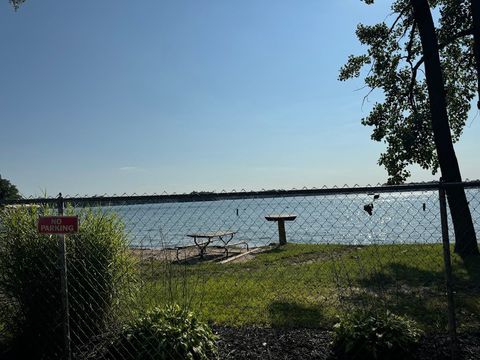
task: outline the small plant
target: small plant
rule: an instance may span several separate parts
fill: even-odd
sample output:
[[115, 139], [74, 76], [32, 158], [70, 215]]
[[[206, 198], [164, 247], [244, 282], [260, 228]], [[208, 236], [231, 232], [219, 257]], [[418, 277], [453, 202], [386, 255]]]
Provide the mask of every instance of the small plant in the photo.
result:
[[417, 327], [415, 322], [394, 314], [388, 311], [356, 311], [343, 317], [334, 327], [334, 348], [340, 359], [352, 359], [359, 360], [376, 359], [380, 360], [385, 359], [408, 359], [411, 354], [418, 343], [423, 332]]
[[206, 323], [200, 321], [190, 312], [175, 305], [170, 305], [163, 309], [155, 308], [144, 316], [136, 320], [132, 324], [125, 326], [117, 340], [112, 343], [108, 358], [112, 359], [133, 360], [147, 359], [190, 360], [204, 360], [217, 358], [217, 351], [215, 342], [216, 337]]

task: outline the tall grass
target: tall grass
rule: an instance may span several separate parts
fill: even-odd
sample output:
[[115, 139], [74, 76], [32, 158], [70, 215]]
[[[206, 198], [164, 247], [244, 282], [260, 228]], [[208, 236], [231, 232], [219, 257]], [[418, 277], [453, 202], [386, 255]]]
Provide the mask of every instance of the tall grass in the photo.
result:
[[[57, 237], [37, 233], [38, 216], [52, 213], [50, 208], [34, 208], [20, 207], [3, 209], [0, 213], [0, 294], [4, 303], [9, 305], [10, 311], [0, 313], [1, 319], [12, 346], [19, 356], [35, 358], [56, 358], [63, 352], [63, 312], [62, 308], [58, 242]], [[100, 335], [117, 322], [122, 313], [122, 304], [132, 298], [132, 281], [135, 277], [135, 273], [133, 261], [127, 250], [127, 241], [122, 223], [113, 215], [98, 214], [84, 209], [80, 214], [80, 223], [79, 232], [66, 238], [71, 339], [74, 352], [91, 339]]]

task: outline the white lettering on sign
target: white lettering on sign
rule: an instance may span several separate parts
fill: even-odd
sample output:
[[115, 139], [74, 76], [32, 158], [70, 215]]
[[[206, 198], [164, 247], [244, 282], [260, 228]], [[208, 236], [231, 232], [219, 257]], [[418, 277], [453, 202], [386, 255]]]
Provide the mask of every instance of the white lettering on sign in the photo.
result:
[[40, 231], [51, 232], [70, 232], [74, 231], [74, 226], [72, 225], [62, 225], [60, 220], [60, 222], [56, 222], [56, 224], [47, 225], [43, 224], [40, 227]]
[[40, 233], [59, 234], [63, 234], [74, 233], [78, 231], [78, 217], [74, 216], [68, 216], [48, 217], [50, 216], [44, 217], [40, 216], [38, 223], [38, 230]]

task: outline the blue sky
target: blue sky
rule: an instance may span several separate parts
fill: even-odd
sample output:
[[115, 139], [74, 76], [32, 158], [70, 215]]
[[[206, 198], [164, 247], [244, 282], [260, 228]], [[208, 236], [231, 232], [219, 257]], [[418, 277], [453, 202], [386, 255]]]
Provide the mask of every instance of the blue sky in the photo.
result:
[[[328, 1], [310, 0], [231, 0], [148, 0], [137, 2], [121, 0], [77, 1], [28, 0], [16, 14], [5, 0], [0, 3], [0, 42], [2, 49], [0, 60], [0, 174], [15, 183], [23, 194], [101, 194], [183, 192], [195, 190], [227, 190], [313, 187], [349, 184], [375, 184], [386, 180], [386, 171], [376, 164], [384, 145], [370, 141], [371, 130], [360, 125], [360, 119], [368, 114], [369, 104], [362, 105], [361, 81], [337, 82], [338, 70], [349, 54], [363, 51], [353, 35], [358, 22], [373, 23], [384, 19], [388, 13], [387, 2], [371, 7], [357, 0]], [[456, 148], [464, 178], [480, 178], [478, 163], [480, 121], [473, 111], [463, 138]], [[439, 178], [414, 167], [412, 180], [429, 180]]]

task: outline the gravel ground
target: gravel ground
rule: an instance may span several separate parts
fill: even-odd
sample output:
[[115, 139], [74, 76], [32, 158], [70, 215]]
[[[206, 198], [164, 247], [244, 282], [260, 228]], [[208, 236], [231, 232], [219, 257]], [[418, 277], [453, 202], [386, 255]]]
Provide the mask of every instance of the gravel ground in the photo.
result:
[[[260, 359], [264, 360], [277, 359], [286, 360], [295, 359], [308, 360], [306, 359], [332, 360], [336, 359], [330, 348], [331, 335], [328, 331], [317, 329], [278, 329], [251, 327], [239, 328], [221, 327], [215, 326], [214, 330], [220, 338], [218, 343], [220, 359], [232, 360], [249, 359]], [[423, 340], [415, 355], [415, 360], [450, 360], [450, 352], [448, 340], [445, 335], [428, 335]], [[459, 341], [461, 349], [459, 360], [480, 360], [480, 334], [468, 334], [460, 337]]]

